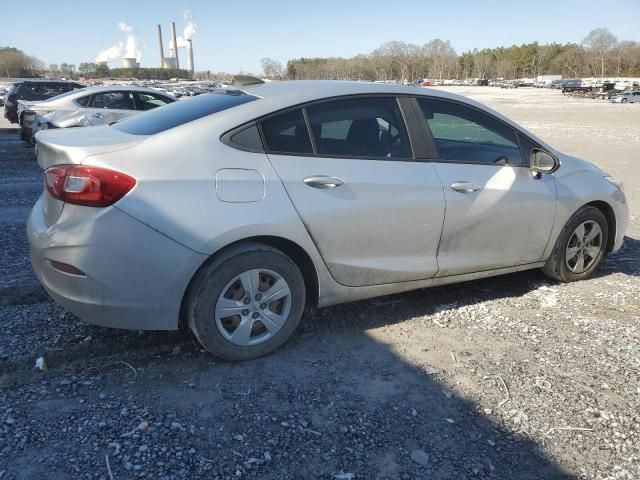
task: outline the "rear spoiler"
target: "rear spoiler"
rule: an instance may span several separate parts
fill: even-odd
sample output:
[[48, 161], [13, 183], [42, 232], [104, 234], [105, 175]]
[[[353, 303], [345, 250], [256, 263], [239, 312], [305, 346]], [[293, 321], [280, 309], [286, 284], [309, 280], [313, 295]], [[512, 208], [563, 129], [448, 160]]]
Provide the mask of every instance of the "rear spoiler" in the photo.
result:
[[247, 75], [237, 75], [233, 77], [233, 86], [245, 86], [261, 84], [265, 83], [265, 81], [259, 78]]

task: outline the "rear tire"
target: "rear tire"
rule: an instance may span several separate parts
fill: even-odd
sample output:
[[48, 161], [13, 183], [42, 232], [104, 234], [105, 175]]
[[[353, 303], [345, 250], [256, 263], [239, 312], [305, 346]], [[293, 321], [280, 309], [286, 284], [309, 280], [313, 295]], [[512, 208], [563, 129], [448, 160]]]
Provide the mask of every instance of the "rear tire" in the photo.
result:
[[608, 239], [608, 226], [606, 218], [600, 210], [591, 206], [585, 206], [576, 212], [569, 220], [558, 237], [554, 249], [542, 270], [548, 277], [564, 282], [572, 282], [582, 280], [589, 277], [598, 266], [605, 256]]
[[190, 328], [200, 343], [213, 355], [226, 360], [234, 361], [254, 359], [272, 352], [282, 345], [291, 335], [298, 325], [304, 309], [306, 293], [303, 275], [293, 261], [281, 251], [262, 244], [252, 243], [233, 247], [203, 266], [194, 278], [187, 295], [187, 312]]

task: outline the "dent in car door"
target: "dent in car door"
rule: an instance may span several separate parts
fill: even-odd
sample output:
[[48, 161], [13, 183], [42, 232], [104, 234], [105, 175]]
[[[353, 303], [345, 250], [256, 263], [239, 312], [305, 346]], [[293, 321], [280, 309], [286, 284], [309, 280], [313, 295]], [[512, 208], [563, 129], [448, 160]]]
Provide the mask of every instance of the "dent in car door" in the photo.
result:
[[[271, 145], [271, 150], [298, 150], [295, 155], [269, 151], [270, 161], [281, 178], [292, 201], [332, 275], [339, 283], [349, 286], [360, 286], [409, 281], [433, 277], [437, 272], [437, 248], [444, 216], [444, 201], [442, 188], [431, 164], [391, 158], [374, 160], [349, 156], [333, 157], [311, 154], [311, 144], [298, 145], [290, 137], [309, 135], [302, 113], [299, 109], [287, 123], [277, 128], [269, 128], [283, 133], [276, 146]], [[322, 136], [320, 130], [324, 128], [327, 139], [316, 138], [316, 149], [322, 141], [334, 145], [336, 153], [343, 145], [350, 143], [350, 148], [357, 149], [367, 129], [375, 129], [370, 119], [342, 120], [311, 125], [317, 136]], [[356, 107], [340, 109], [341, 113], [357, 111]]]
[[433, 164], [445, 192], [446, 214], [438, 253], [439, 277], [539, 262], [549, 239], [555, 216], [556, 204], [555, 178], [551, 175], [543, 175], [539, 178], [533, 177], [528, 166], [528, 154], [523, 156], [516, 132], [509, 126], [479, 110], [459, 103], [430, 98], [418, 99], [419, 109], [437, 150], [438, 158]]
[[446, 206], [446, 214], [438, 256], [440, 270], [438, 276], [444, 276], [511, 266], [540, 261], [550, 236], [556, 210], [556, 193], [553, 175], [544, 175], [539, 179], [533, 179], [528, 168], [520, 167], [442, 163], [434, 163], [434, 167], [444, 186]]

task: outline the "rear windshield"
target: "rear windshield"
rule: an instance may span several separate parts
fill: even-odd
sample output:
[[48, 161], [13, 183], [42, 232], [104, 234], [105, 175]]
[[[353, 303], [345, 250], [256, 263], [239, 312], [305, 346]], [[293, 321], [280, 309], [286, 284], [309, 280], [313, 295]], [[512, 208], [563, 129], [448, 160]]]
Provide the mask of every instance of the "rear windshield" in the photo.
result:
[[236, 90], [202, 95], [190, 99], [178, 101], [146, 112], [115, 123], [112, 127], [127, 134], [140, 135], [152, 135], [198, 119], [255, 100], [259, 98]]

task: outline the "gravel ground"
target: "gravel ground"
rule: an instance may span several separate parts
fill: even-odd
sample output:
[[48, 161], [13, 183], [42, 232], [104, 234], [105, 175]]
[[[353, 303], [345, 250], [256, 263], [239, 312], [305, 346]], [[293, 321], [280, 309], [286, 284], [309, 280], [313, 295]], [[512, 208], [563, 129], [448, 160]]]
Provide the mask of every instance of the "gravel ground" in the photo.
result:
[[[38, 286], [28, 267], [23, 220], [41, 189], [42, 178], [30, 152], [17, 139], [17, 133], [0, 130], [0, 259], [0, 479], [128, 479], [132, 478], [283, 479], [627, 479], [640, 478], [640, 297], [640, 170], [636, 164], [640, 151], [640, 107], [564, 97], [555, 91], [503, 90], [479, 87], [454, 91], [477, 98], [511, 117], [566, 152], [587, 158], [625, 181], [632, 217], [624, 248], [607, 259], [592, 280], [566, 285], [551, 282], [536, 271], [415, 292], [309, 312], [292, 340], [270, 357], [238, 364], [213, 361], [186, 332], [130, 332], [85, 325], [50, 300]], [[46, 357], [47, 371], [32, 368], [38, 356]]]

